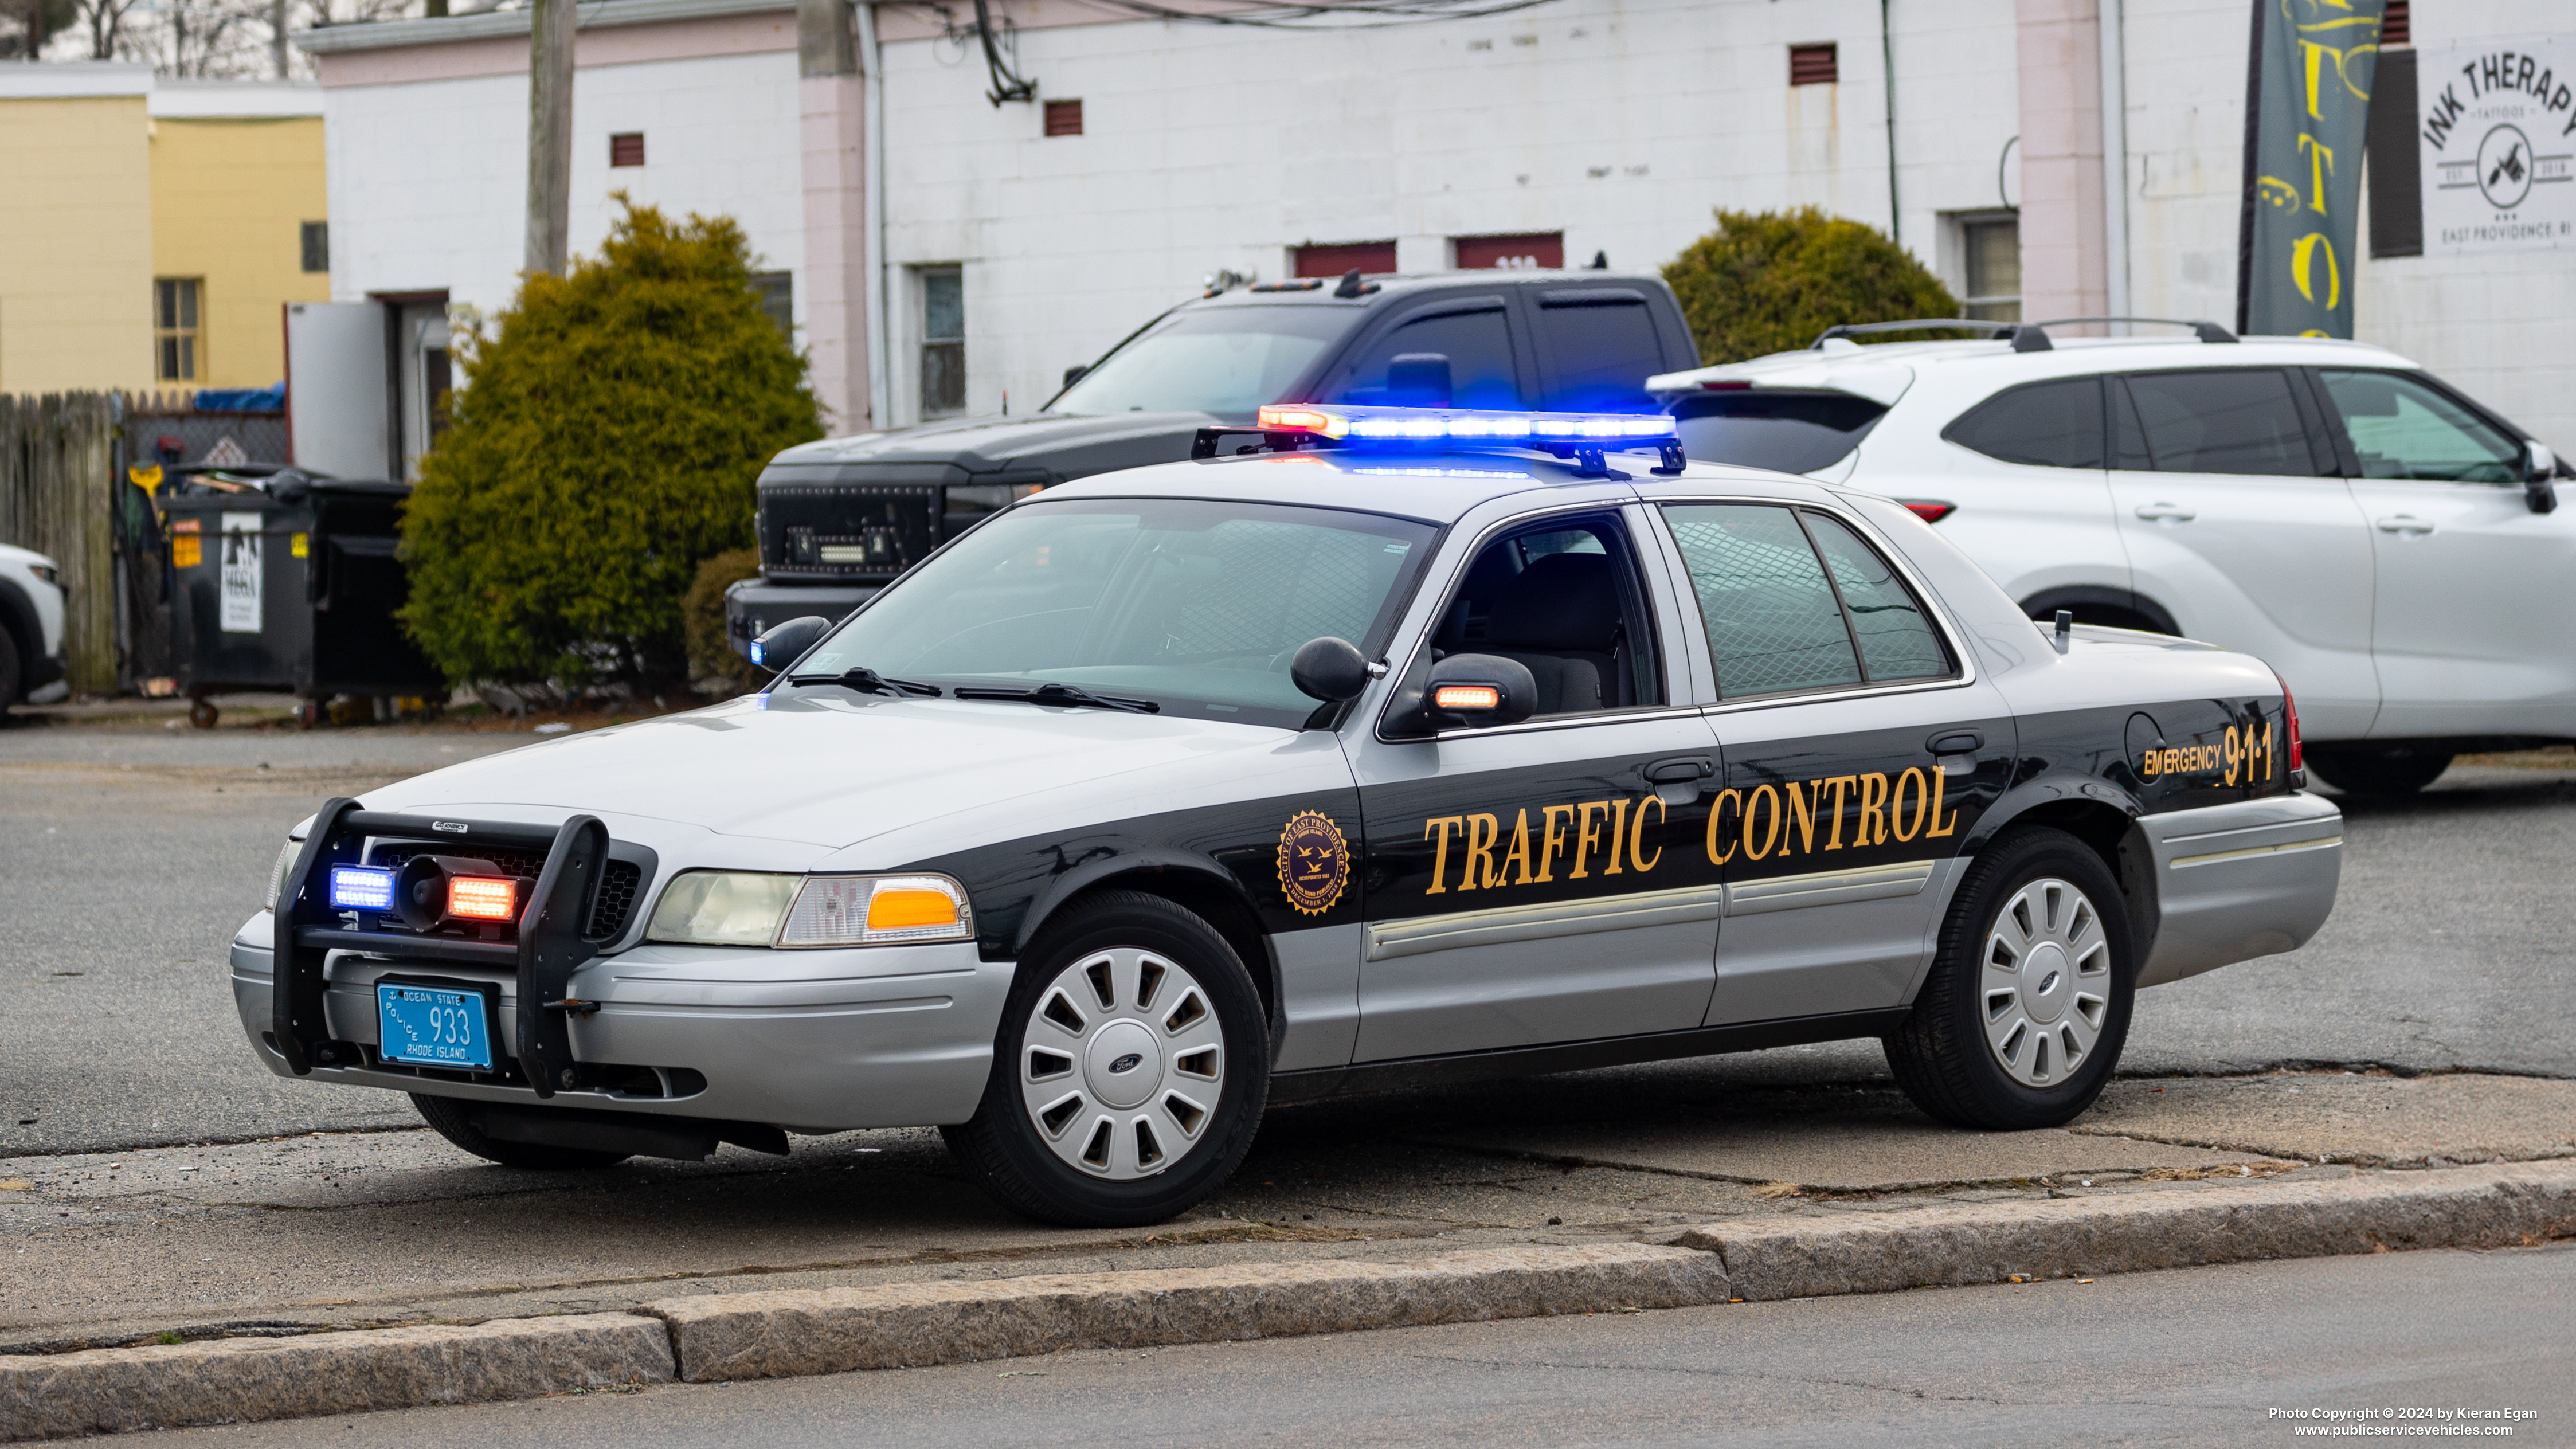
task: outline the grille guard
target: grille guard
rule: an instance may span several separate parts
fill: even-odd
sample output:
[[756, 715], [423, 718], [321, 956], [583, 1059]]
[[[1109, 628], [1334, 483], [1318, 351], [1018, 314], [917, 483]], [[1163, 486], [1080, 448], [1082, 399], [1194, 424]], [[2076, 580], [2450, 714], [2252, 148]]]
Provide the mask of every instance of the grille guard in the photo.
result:
[[[323, 806], [280, 890], [273, 920], [273, 1029], [278, 1049], [296, 1076], [308, 1075], [315, 1066], [358, 1066], [366, 1060], [360, 1045], [328, 1037], [325, 965], [332, 949], [349, 949], [406, 961], [434, 961], [504, 968], [516, 972], [517, 1063], [539, 1098], [551, 1098], [559, 1085], [570, 1085], [575, 1068], [567, 1017], [588, 1005], [565, 999], [569, 977], [608, 943], [584, 936], [612, 844], [606, 825], [594, 815], [574, 815], [557, 828], [364, 811], [353, 797], [334, 797]], [[335, 866], [356, 864], [369, 838], [425, 843], [447, 850], [479, 846], [543, 851], [544, 864], [518, 925], [516, 944], [396, 935], [340, 928], [326, 893], [311, 888]]]

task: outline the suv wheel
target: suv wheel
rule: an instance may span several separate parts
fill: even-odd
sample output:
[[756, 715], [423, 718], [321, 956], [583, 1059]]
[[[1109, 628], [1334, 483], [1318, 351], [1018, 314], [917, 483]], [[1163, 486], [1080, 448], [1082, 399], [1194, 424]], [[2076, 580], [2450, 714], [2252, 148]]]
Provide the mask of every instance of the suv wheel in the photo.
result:
[[502, 1165], [531, 1170], [585, 1170], [603, 1168], [625, 1161], [630, 1154], [569, 1148], [499, 1140], [484, 1135], [469, 1108], [450, 1098], [414, 1093], [409, 1097], [422, 1117], [441, 1136], [464, 1151]]
[[943, 1130], [952, 1149], [994, 1198], [1023, 1215], [1066, 1226], [1127, 1227], [1160, 1223], [1196, 1204], [1222, 1184], [1247, 1152], [1267, 1096], [1268, 1032], [1259, 996], [1231, 946], [1204, 921], [1166, 899], [1117, 891], [1078, 907], [1034, 944], [1005, 1007], [988, 1088], [973, 1119]]
[[2130, 923], [2117, 884], [2099, 857], [2078, 839], [2057, 829], [2033, 828], [2006, 835], [1972, 863], [1942, 930], [1939, 955], [1906, 1023], [1882, 1040], [1892, 1071], [1911, 1099], [1927, 1114], [1952, 1125], [1993, 1130], [2022, 1130], [2062, 1125], [2087, 1109], [2106, 1083], [2126, 1040], [2135, 971]]
[[0, 715], [5, 715], [11, 705], [18, 701], [23, 681], [23, 671], [14, 640], [5, 628], [0, 628]]
[[2446, 771], [2455, 758], [2454, 753], [2435, 747], [2320, 748], [2312, 745], [2305, 750], [2304, 767], [2339, 790], [2352, 795], [2398, 796], [2414, 793], [2430, 785]]

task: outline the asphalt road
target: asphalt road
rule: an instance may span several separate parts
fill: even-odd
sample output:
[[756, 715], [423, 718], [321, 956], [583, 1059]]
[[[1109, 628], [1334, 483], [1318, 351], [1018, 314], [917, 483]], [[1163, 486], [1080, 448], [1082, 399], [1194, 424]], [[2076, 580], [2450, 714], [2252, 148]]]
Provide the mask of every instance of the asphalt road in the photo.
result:
[[[326, 797], [529, 741], [532, 736], [389, 728], [196, 731], [50, 724], [0, 727], [0, 1155], [257, 1139], [304, 1131], [418, 1125], [406, 1101], [387, 1093], [275, 1079], [244, 1049], [226, 983], [226, 943], [257, 902], [287, 828]], [[2565, 969], [2563, 892], [2576, 877], [2576, 770], [2460, 769], [2412, 801], [2351, 806], [2341, 901], [2326, 929], [2302, 951], [2236, 966], [2141, 995], [2123, 1071], [2159, 1074], [2247, 1071], [2281, 1063], [2381, 1064], [2415, 1072], [2462, 1068], [2576, 1078], [2576, 973]], [[1886, 1080], [1877, 1044], [1863, 1041], [1625, 1070], [1640, 1090], [1687, 1095], [1738, 1086]], [[1473, 1088], [1439, 1094], [1445, 1111], [1485, 1092], [1504, 1103], [1512, 1088]]]
[[2329, 1420], [2275, 1418], [2273, 1410], [2461, 1410], [2532, 1415], [2518, 1420], [2450, 1418], [2452, 1426], [2512, 1425], [2516, 1444], [2576, 1442], [2576, 1343], [2564, 1331], [2564, 1306], [2576, 1289], [2576, 1244], [2488, 1253], [2429, 1252], [2282, 1262], [2040, 1283], [1128, 1351], [1085, 1352], [929, 1369], [639, 1391], [172, 1433], [155, 1442], [193, 1446], [477, 1444], [487, 1449], [705, 1445], [1457, 1444], [1461, 1445], [2272, 1444]]

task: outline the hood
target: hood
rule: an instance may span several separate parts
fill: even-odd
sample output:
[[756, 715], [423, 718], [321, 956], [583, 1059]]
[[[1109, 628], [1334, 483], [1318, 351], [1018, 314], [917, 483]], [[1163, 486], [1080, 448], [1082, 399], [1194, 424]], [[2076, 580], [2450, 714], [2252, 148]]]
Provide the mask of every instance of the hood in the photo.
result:
[[367, 793], [367, 809], [549, 820], [579, 812], [688, 827], [655, 835], [711, 834], [773, 845], [756, 853], [784, 865], [807, 847], [824, 854], [929, 820], [1006, 807], [1008, 816], [1027, 820], [1050, 796], [1099, 793], [1100, 781], [1149, 769], [1197, 778], [1215, 770], [1251, 773], [1297, 734], [1283, 729], [1088, 709], [1051, 709], [1013, 703], [853, 698], [834, 689], [787, 696], [747, 696], [699, 711], [578, 734], [458, 764]]
[[1184, 457], [1195, 430], [1218, 420], [1198, 411], [1085, 416], [1043, 413], [1020, 417], [986, 417], [948, 420], [901, 430], [819, 441], [788, 449], [773, 459], [772, 467], [808, 468], [816, 466], [948, 464], [971, 473], [1044, 469], [1066, 477], [1068, 461], [1078, 474], [1081, 455], [1092, 450], [1111, 450], [1128, 457], [1137, 443], [1170, 437], [1178, 440], [1174, 458]]

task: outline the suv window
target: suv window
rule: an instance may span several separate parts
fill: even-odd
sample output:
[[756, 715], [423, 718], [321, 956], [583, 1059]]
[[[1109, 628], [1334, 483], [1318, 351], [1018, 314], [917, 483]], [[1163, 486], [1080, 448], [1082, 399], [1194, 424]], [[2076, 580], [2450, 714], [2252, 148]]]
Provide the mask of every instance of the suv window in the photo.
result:
[[1561, 520], [1487, 544], [1467, 570], [1432, 642], [1438, 655], [1469, 652], [1507, 657], [1528, 667], [1537, 685], [1539, 715], [1574, 714], [1663, 703], [1648, 621], [1626, 546], [1626, 531], [1614, 517]]
[[2521, 449], [2517, 441], [2430, 385], [2402, 374], [2373, 371], [2320, 370], [2319, 375], [2340, 417], [2365, 478], [2432, 480], [2500, 484], [2519, 482]]
[[1689, 458], [1798, 474], [1831, 466], [1849, 453], [1888, 410], [1883, 404], [1844, 392], [1745, 389], [1701, 392], [1684, 396], [1673, 407], [1677, 433]]
[[2022, 385], [1997, 394], [1955, 419], [1941, 435], [1947, 440], [2002, 461], [2035, 466], [2093, 469], [2104, 468], [2101, 384], [2097, 377], [2088, 376]]
[[1882, 557], [1829, 515], [1774, 505], [1670, 504], [1665, 510], [1703, 614], [1721, 696], [1726, 699], [1948, 675], [1955, 669], [1922, 607]]
[[[1524, 406], [1516, 376], [1508, 314], [1499, 298], [1488, 305], [1442, 311], [1404, 321], [1368, 344], [1346, 373], [1344, 383], [1331, 401], [1360, 405], [1451, 406], [1462, 408], [1509, 410]], [[1424, 395], [1415, 383], [1390, 390], [1389, 367], [1397, 358], [1435, 353], [1448, 359], [1448, 396]]]
[[2132, 373], [2123, 378], [2148, 464], [2154, 471], [2279, 476], [2317, 476], [2319, 472], [2287, 374], [2276, 369], [2237, 369]]
[[1653, 411], [1655, 406], [1642, 387], [1648, 377], [1667, 370], [1645, 297], [1628, 288], [1542, 292], [1537, 313], [1541, 346], [1552, 362], [1556, 384], [1544, 406], [1555, 411]]

